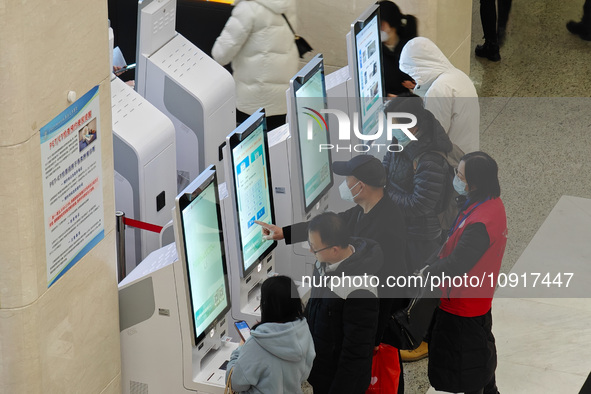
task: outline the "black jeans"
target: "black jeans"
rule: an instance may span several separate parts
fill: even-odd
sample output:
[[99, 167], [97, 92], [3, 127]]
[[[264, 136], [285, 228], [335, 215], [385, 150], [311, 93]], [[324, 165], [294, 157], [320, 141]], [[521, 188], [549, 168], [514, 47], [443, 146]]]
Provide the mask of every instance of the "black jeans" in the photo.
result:
[[[498, 24], [497, 21], [497, 9], [495, 0], [480, 0], [480, 14], [484, 35], [485, 41], [489, 42], [492, 44], [498, 44], [497, 29], [499, 28], [503, 29], [506, 27], [512, 3], [512, 0], [498, 0]], [[591, 0], [586, 0], [589, 4]]]

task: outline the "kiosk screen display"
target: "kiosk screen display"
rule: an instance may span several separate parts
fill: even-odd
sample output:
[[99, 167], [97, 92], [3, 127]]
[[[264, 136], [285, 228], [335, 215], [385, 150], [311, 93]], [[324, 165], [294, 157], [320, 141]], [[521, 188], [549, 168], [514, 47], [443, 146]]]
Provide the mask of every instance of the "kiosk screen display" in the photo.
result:
[[219, 200], [214, 171], [208, 183], [194, 186], [202, 177], [199, 177], [177, 198], [180, 210], [182, 237], [185, 254], [192, 316], [196, 344], [202, 340], [207, 332], [213, 328], [218, 319], [223, 317], [228, 312], [230, 307], [229, 294]]
[[260, 112], [254, 114], [241, 125], [230, 137], [230, 142], [233, 170], [233, 177], [238, 219], [239, 234], [242, 256], [242, 273], [245, 277], [256, 265], [256, 263], [268, 255], [278, 242], [263, 239], [261, 227], [255, 224], [255, 220], [274, 224], [274, 213], [273, 213], [271, 180], [268, 158], [267, 137], [265, 131], [265, 121], [264, 114]]
[[383, 81], [381, 59], [381, 51], [380, 28], [377, 6], [372, 6], [376, 8], [366, 19], [356, 21], [352, 26], [354, 39], [356, 64], [355, 66], [356, 74], [356, 82], [359, 105], [361, 128], [361, 133], [366, 135], [375, 133], [377, 129], [379, 120], [379, 114], [382, 109], [383, 87]]
[[330, 143], [327, 125], [319, 111], [326, 108], [326, 90], [322, 57], [316, 57], [291, 81], [292, 93], [295, 97], [299, 155], [304, 203], [306, 212], [310, 210], [318, 200], [333, 186], [333, 177], [331, 167], [331, 157], [329, 149], [320, 149], [321, 146], [325, 146]]

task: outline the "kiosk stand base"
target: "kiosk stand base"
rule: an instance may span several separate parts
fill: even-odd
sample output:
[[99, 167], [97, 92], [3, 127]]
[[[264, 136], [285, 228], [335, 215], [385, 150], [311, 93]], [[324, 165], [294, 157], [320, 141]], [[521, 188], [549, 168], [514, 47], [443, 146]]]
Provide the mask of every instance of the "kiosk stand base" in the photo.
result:
[[239, 347], [237, 343], [227, 342], [228, 333], [227, 316], [219, 322], [209, 335], [196, 347], [192, 346], [191, 333], [181, 263], [177, 258], [176, 245], [171, 244], [152, 253], [119, 284], [120, 322], [120, 334], [122, 358], [122, 389], [123, 394], [158, 393], [192, 393], [223, 394], [225, 386], [225, 366], [233, 350]]

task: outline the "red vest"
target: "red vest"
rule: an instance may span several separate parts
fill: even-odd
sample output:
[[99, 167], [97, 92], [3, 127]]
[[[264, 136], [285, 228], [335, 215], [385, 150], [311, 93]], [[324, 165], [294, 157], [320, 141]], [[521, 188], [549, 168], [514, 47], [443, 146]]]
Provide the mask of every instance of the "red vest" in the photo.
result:
[[471, 205], [461, 213], [457, 227], [441, 250], [439, 257], [444, 258], [451, 254], [467, 226], [474, 223], [484, 223], [490, 240], [489, 248], [472, 269], [463, 278], [461, 286], [455, 286], [443, 288], [443, 296], [441, 300], [440, 308], [445, 311], [458, 316], [468, 317], [481, 316], [490, 310], [495, 289], [507, 240], [507, 226], [505, 208], [500, 198], [496, 198], [481, 203], [468, 217], [463, 218], [462, 214], [468, 213], [475, 207], [476, 203]]

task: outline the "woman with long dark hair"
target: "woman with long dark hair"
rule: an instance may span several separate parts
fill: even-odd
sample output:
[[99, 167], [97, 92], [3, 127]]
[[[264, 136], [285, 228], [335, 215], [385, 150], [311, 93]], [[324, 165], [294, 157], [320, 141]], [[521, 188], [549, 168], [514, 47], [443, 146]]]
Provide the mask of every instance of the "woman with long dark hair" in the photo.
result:
[[303, 311], [303, 306], [297, 292], [297, 288], [292, 279], [286, 276], [275, 276], [265, 280], [261, 287], [261, 321], [252, 328], [251, 335], [244, 344], [233, 352], [227, 367], [227, 375], [232, 370], [231, 381], [233, 390], [237, 392], [252, 393], [302, 393], [301, 388], [302, 383], [308, 378], [315, 355], [313, 341]]
[[442, 288], [443, 292], [440, 305], [434, 315], [430, 331], [428, 372], [431, 385], [438, 391], [461, 392], [468, 394], [497, 394], [495, 375], [497, 360], [495, 341], [492, 331], [492, 317], [491, 310], [492, 300], [507, 240], [507, 225], [505, 209], [500, 197], [497, 163], [487, 153], [477, 151], [465, 155], [459, 163], [454, 181], [454, 187], [458, 193], [465, 195], [466, 199], [448, 235], [448, 239], [435, 259], [423, 271], [423, 275], [454, 278], [463, 277], [462, 281], [456, 280]]
[[381, 23], [382, 59], [383, 66], [385, 90], [388, 95], [398, 95], [401, 93], [408, 92], [414, 88], [415, 83], [411, 77], [399, 69], [399, 60], [402, 49], [409, 40], [417, 36], [417, 21], [414, 16], [402, 14], [399, 7], [394, 2], [387, 0], [378, 1]]

